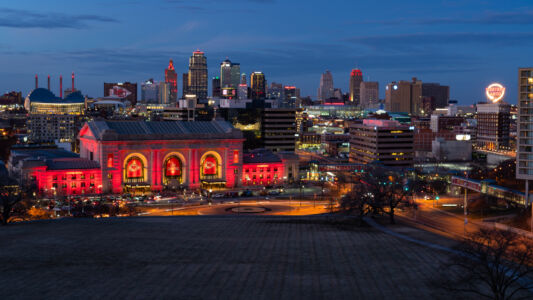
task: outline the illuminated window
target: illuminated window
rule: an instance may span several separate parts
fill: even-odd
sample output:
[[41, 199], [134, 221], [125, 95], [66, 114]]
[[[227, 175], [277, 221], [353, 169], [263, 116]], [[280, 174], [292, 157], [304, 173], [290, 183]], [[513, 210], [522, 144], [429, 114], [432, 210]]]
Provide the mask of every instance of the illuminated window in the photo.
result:
[[79, 177], [82, 179], [85, 179], [85, 174], [83, 174]]
[[204, 159], [201, 165], [201, 170], [202, 168], [201, 174], [204, 176], [219, 176], [218, 171], [219, 163], [217, 159], [213, 155], [209, 155], [204, 158]]
[[108, 168], [112, 168], [113, 166], [113, 155], [111, 152], [109, 155], [108, 153], [107, 160], [107, 166]]
[[164, 168], [165, 172], [165, 176], [169, 178], [176, 178], [181, 177], [182, 171], [182, 166], [181, 162], [178, 157], [174, 156], [170, 156], [165, 162], [165, 166]]
[[239, 150], [234, 150], [233, 153], [233, 161], [234, 163], [238, 163], [239, 161]]
[[71, 188], [76, 188], [76, 183], [72, 183], [71, 186]]
[[90, 179], [94, 179], [94, 174], [91, 174], [90, 177]]

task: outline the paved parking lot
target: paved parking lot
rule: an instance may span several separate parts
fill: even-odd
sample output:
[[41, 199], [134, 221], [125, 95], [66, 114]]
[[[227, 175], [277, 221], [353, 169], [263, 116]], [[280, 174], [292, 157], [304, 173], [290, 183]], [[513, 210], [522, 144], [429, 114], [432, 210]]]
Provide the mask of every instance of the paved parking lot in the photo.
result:
[[29, 298], [79, 298], [224, 299], [417, 299], [452, 298], [428, 287], [428, 279], [441, 272], [438, 263], [446, 259], [447, 254], [408, 242], [369, 228], [349, 230], [322, 223], [324, 219], [287, 217], [198, 216], [194, 217], [146, 217], [111, 219], [72, 219], [27, 223], [0, 228], [0, 290], [2, 299]]

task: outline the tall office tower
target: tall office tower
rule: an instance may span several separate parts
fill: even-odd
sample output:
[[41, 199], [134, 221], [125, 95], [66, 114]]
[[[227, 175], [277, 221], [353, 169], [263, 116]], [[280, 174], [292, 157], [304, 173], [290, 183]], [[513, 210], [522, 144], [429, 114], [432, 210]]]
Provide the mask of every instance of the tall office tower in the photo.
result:
[[159, 101], [159, 88], [160, 82], [155, 82], [152, 78], [142, 83], [141, 84], [141, 102], [146, 103], [158, 103]]
[[362, 81], [360, 85], [360, 92], [361, 102], [360, 104], [361, 108], [365, 109], [376, 108], [379, 106], [379, 83], [377, 82], [366, 82]]
[[326, 72], [321, 75], [320, 83], [319, 85], [317, 99], [323, 103], [323, 102], [328, 99], [332, 98], [334, 95], [334, 89], [333, 78], [331, 73], [328, 69]]
[[251, 99], [254, 100], [261, 100], [265, 99], [266, 88], [266, 84], [265, 75], [261, 72], [253, 72], [251, 75]]
[[240, 83], [240, 63], [232, 63], [228, 58], [221, 63], [220, 68], [221, 88], [228, 87], [232, 87], [237, 88]]
[[351, 71], [350, 78], [350, 94], [349, 101], [350, 99], [350, 104], [355, 105], [359, 105], [360, 103], [360, 85], [362, 81], [363, 83], [363, 78], [362, 71], [359, 69], [354, 69]]
[[284, 95], [283, 99], [279, 105], [278, 106], [278, 107], [283, 108], [295, 108], [298, 106], [297, 99], [297, 93], [299, 93], [298, 89], [294, 86], [285, 86], [284, 89]]
[[177, 74], [174, 68], [173, 61], [172, 58], [169, 62], [169, 66], [165, 70], [165, 82], [168, 83], [171, 89], [170, 97], [170, 101], [172, 102], [176, 102], [177, 98]]
[[277, 152], [282, 151], [294, 151], [295, 149], [296, 138], [295, 134], [297, 133], [296, 118], [296, 109], [284, 109], [264, 108], [261, 125], [261, 134], [264, 148]]
[[518, 71], [518, 82], [519, 86], [518, 91], [518, 119], [517, 117], [518, 128], [517, 135], [518, 139], [517, 144], [516, 167], [516, 178], [526, 180], [526, 201], [528, 201], [529, 180], [533, 179], [533, 109], [533, 67], [531, 68], [520, 68]]
[[[158, 102], [160, 104], [170, 104], [171, 102], [171, 87], [170, 83], [165, 82], [161, 82], [159, 83]], [[178, 101], [175, 101], [171, 103], [175, 103]]]
[[185, 99], [187, 94], [188, 94], [188, 85], [189, 87], [188, 78], [189, 77], [188, 73], [183, 73], [182, 76], [182, 99]]
[[207, 99], [208, 92], [207, 61], [204, 52], [198, 50], [193, 52], [193, 55], [189, 58], [188, 89], [188, 94], [194, 94], [198, 100], [203, 100]]
[[[422, 83], [422, 97], [431, 97], [435, 108], [443, 108], [448, 106], [449, 98], [449, 93], [450, 91], [449, 86], [443, 86], [438, 83]], [[433, 112], [424, 112], [427, 114], [431, 114]]]
[[412, 81], [406, 81], [392, 82], [386, 86], [386, 110], [392, 112], [402, 112], [417, 116], [422, 114], [422, 82], [413, 77]]
[[414, 129], [408, 125], [401, 125], [398, 121], [388, 120], [365, 119], [362, 124], [354, 122], [349, 126], [350, 134], [350, 162], [366, 164], [378, 161], [386, 166], [403, 168], [412, 166], [414, 154]]
[[240, 84], [247, 84], [246, 74], [244, 73], [242, 73], [241, 77]]
[[510, 116], [510, 104], [500, 102], [496, 103], [477, 104], [477, 135], [477, 147], [486, 150], [509, 150]]
[[232, 87], [237, 88], [239, 86], [241, 78], [240, 68], [240, 64], [238, 63], [232, 63], [231, 70], [231, 83]]
[[222, 94], [221, 91], [221, 80], [219, 76], [217, 76], [212, 78], [212, 97], [216, 98], [220, 98]]
[[220, 88], [226, 87], [230, 87], [231, 85], [231, 72], [232, 64], [230, 60], [226, 58], [220, 65]]

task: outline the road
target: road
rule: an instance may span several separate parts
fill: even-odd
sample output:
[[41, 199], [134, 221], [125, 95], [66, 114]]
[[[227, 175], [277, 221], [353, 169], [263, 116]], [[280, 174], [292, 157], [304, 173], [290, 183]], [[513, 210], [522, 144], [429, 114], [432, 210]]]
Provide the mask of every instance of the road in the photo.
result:
[[[444, 211], [438, 208], [438, 205], [434, 207], [435, 204], [433, 200], [416, 199], [416, 203], [418, 204], [418, 209], [409, 209], [401, 211], [397, 214], [400, 218], [412, 223], [418, 223], [437, 230], [451, 237], [463, 237], [466, 233], [478, 231], [479, 229], [484, 227], [480, 222], [472, 221], [469, 217], [465, 226], [465, 217]], [[463, 199], [454, 197], [442, 197], [438, 202], [438, 204], [458, 205], [462, 205]]]

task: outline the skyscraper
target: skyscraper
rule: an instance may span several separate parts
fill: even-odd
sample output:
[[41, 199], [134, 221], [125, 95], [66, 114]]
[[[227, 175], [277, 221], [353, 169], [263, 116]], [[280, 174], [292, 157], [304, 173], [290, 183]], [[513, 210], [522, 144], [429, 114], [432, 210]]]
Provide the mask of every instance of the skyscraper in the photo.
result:
[[216, 98], [220, 98], [221, 96], [221, 80], [219, 76], [217, 76], [212, 78], [212, 97]]
[[318, 100], [323, 102], [328, 99], [332, 98], [334, 94], [334, 87], [333, 80], [331, 72], [328, 69], [326, 72], [321, 75], [321, 77], [318, 92]]
[[160, 82], [155, 82], [152, 78], [142, 83], [141, 84], [141, 102], [144, 103], [158, 103], [159, 99], [159, 88]]
[[220, 66], [220, 70], [221, 88], [227, 87], [231, 87], [238, 88], [240, 81], [240, 63], [232, 63], [228, 58], [222, 62]]
[[207, 65], [207, 61], [205, 55], [204, 57], [204, 52], [198, 50], [193, 52], [193, 54], [190, 58], [189, 62], [188, 85], [188, 94], [192, 94], [196, 95], [196, 99], [203, 100], [207, 99], [208, 89]]
[[265, 75], [261, 72], [253, 72], [251, 75], [251, 99], [254, 100], [261, 100], [265, 99], [265, 95], [266, 85]]
[[362, 70], [358, 69], [354, 69], [351, 71], [350, 78], [350, 95], [349, 99], [351, 104], [355, 105], [359, 105], [360, 103], [360, 85], [363, 80]]
[[170, 101], [172, 102], [176, 102], [177, 98], [177, 75], [174, 68], [173, 62], [172, 58], [169, 62], [169, 65], [167, 69], [165, 69], [165, 82], [169, 84], [170, 88]]
[[161, 82], [159, 83], [158, 102], [160, 104], [168, 104], [170, 103], [171, 89], [170, 83], [165, 82]]
[[412, 81], [406, 81], [392, 82], [386, 86], [386, 110], [392, 112], [402, 112], [417, 116], [421, 114], [422, 104], [422, 82], [413, 77]]
[[247, 84], [246, 74], [244, 73], [242, 73], [241, 78], [240, 84]]
[[372, 108], [377, 108], [377, 104], [379, 103], [379, 83], [377, 82], [366, 82], [362, 81], [360, 85], [360, 97], [361, 101], [360, 104], [361, 108], [365, 109]]

